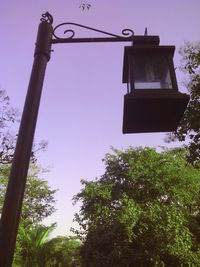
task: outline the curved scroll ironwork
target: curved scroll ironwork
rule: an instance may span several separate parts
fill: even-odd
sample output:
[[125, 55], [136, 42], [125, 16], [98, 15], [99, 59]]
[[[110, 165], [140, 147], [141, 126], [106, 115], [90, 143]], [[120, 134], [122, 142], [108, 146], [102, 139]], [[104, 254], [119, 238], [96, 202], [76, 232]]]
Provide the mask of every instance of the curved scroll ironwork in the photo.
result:
[[42, 22], [48, 22], [49, 24], [53, 24], [53, 16], [48, 12], [42, 14], [42, 18], [39, 20]]
[[64, 22], [66, 23], [62, 23], [56, 26], [53, 31], [53, 35], [56, 39], [61, 40], [65, 40], [72, 39], [75, 35], [75, 31], [71, 29], [67, 29], [63, 31], [63, 34], [71, 34], [67, 37], [60, 37], [54, 33], [58, 30], [57, 29], [65, 25], [71, 25], [90, 30], [100, 33], [117, 38], [129, 38], [134, 36], [134, 34], [133, 30], [129, 29], [123, 29], [122, 32], [122, 36], [107, 32], [97, 29], [83, 25], [75, 23], [69, 22]]

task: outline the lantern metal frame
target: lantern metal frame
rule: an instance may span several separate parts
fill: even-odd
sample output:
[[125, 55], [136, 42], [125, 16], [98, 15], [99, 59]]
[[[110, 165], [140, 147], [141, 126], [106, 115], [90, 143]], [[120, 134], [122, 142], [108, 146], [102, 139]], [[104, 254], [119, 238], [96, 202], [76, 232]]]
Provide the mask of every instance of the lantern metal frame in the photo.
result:
[[[134, 56], [141, 56], [145, 55], [158, 56], [165, 56], [168, 62], [169, 72], [170, 70], [170, 76], [172, 84], [172, 88], [170, 89], [169, 90], [173, 90], [177, 92], [178, 92], [178, 88], [175, 71], [173, 60], [173, 58], [175, 50], [175, 46], [159, 46], [159, 36], [143, 36], [147, 38], [145, 38], [145, 43], [143, 43], [144, 38], [140, 42], [136, 42], [138, 41], [133, 42], [133, 46], [126, 46], [124, 49], [123, 75], [122, 81], [123, 83], [127, 83], [127, 93], [134, 93], [138, 92], [135, 90], [139, 90], [145, 92], [146, 92], [146, 90], [154, 92], [162, 92], [162, 88], [160, 89], [136, 89], [134, 85]], [[167, 88], [163, 88], [163, 90], [168, 90], [168, 89]], [[130, 87], [128, 87], [128, 84], [130, 84]]]

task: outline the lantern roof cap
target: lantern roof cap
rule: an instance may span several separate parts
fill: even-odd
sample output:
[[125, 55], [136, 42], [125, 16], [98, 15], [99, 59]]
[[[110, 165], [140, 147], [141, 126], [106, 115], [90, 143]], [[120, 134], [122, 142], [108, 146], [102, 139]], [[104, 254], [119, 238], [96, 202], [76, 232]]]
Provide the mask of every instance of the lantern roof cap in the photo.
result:
[[134, 36], [133, 41], [133, 45], [137, 44], [144, 45], [159, 45], [160, 41], [160, 40], [159, 36], [155, 36], [153, 35], [151, 36], [147, 35], [136, 35], [138, 36]]

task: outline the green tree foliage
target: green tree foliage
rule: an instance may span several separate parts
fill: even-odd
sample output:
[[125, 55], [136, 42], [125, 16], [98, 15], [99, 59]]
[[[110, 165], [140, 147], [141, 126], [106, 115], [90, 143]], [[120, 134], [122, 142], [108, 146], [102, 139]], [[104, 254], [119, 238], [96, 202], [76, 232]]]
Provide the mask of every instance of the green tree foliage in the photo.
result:
[[77, 264], [80, 263], [80, 254], [79, 252], [81, 243], [75, 237], [71, 237], [59, 236], [55, 238], [49, 239], [49, 236], [55, 228], [57, 224], [53, 224], [50, 226], [37, 225], [30, 227], [28, 231], [26, 230], [20, 224], [19, 233], [19, 237], [17, 241], [18, 248], [15, 256], [14, 266], [33, 267], [48, 267], [52, 266], [57, 267], [72, 267], [73, 258]]
[[[32, 163], [30, 167], [26, 187], [22, 212], [21, 221], [27, 225], [34, 224], [40, 222], [44, 218], [52, 214], [55, 210], [54, 206], [55, 202], [55, 197], [54, 197], [56, 190], [52, 190], [48, 184], [48, 182], [40, 178], [41, 173], [41, 169], [36, 165], [36, 153], [38, 150], [45, 149], [47, 144], [46, 142], [42, 142], [38, 145], [34, 146], [31, 161]], [[12, 107], [10, 103], [10, 99], [4, 90], [0, 90], [0, 215], [4, 200], [7, 183], [10, 170], [10, 165], [12, 161], [13, 157], [16, 140], [17, 135], [13, 133], [16, 132], [16, 125], [19, 121], [19, 114], [18, 110]]]
[[[51, 267], [49, 266], [66, 267], [72, 265], [72, 259], [75, 258], [77, 263], [79, 262], [79, 252], [80, 242], [73, 237], [59, 237], [48, 240], [48, 237], [55, 228], [55, 223], [48, 227], [40, 224], [43, 219], [51, 215], [55, 210], [55, 194], [57, 190], [51, 189], [46, 180], [40, 178], [43, 172], [36, 163], [37, 160], [36, 155], [37, 150], [44, 150], [48, 144], [43, 140], [39, 145], [33, 147], [31, 162], [29, 169], [24, 197], [20, 222], [15, 251], [13, 266], [18, 267]], [[9, 98], [3, 90], [0, 90], [0, 216], [3, 205], [10, 169], [10, 165], [13, 158], [17, 134], [15, 134], [16, 129], [16, 125], [19, 121], [19, 112], [15, 109], [11, 107]]]
[[[40, 178], [41, 172], [40, 168], [35, 165], [31, 165], [29, 169], [24, 197], [22, 209], [21, 219], [21, 223], [23, 223], [25, 227], [31, 225], [36, 224], [40, 222], [45, 218], [51, 215], [55, 210], [55, 194], [57, 190], [51, 189], [46, 180]], [[10, 169], [8, 165], [4, 165], [0, 173], [0, 213], [1, 213], [7, 185], [9, 171]]]
[[81, 244], [79, 240], [77, 240], [77, 238], [73, 236], [68, 237], [64, 236], [59, 236], [54, 238], [53, 238], [46, 243], [46, 250], [48, 257], [47, 256], [46, 266], [65, 267], [71, 267], [73, 262], [80, 265], [80, 248]]
[[55, 194], [57, 190], [51, 188], [46, 180], [39, 178], [41, 170], [35, 165], [31, 165], [33, 166], [29, 169], [29, 173], [27, 181], [26, 186], [23, 204], [22, 211], [22, 215], [21, 215], [24, 220], [31, 224], [35, 224], [40, 222], [45, 218], [51, 215], [55, 210]]
[[160, 153], [151, 148], [129, 148], [125, 152], [114, 149], [112, 154], [107, 154], [104, 160], [106, 168], [105, 173], [100, 178], [93, 181], [82, 180], [83, 188], [74, 198], [75, 203], [80, 200], [82, 204], [80, 211], [75, 217], [80, 226], [80, 230], [76, 232], [83, 238], [83, 245], [81, 253], [84, 265], [88, 267], [113, 266], [117, 267], [154, 266], [192, 266], [200, 266], [200, 252], [199, 248], [200, 234], [199, 194], [200, 188], [200, 171], [187, 162], [186, 157], [189, 151], [177, 148], [172, 150], [164, 150]]
[[[37, 160], [36, 155], [37, 150], [44, 150], [48, 143], [43, 141], [38, 145], [34, 145], [31, 157], [31, 166], [30, 164], [27, 180], [20, 221], [19, 232], [17, 238], [17, 243], [15, 253], [15, 263], [18, 258], [23, 259], [25, 251], [27, 252], [26, 259], [18, 266], [36, 266], [33, 260], [33, 265], [28, 264], [30, 256], [31, 254], [34, 259], [34, 253], [29, 251], [36, 249], [37, 245], [31, 243], [34, 238], [39, 247], [42, 243], [44, 239], [52, 228], [53, 227], [47, 228], [38, 226], [38, 223], [50, 215], [55, 211], [55, 194], [56, 190], [51, 189], [46, 180], [40, 178], [41, 170], [36, 163]], [[10, 99], [3, 90], [0, 90], [0, 216], [2, 210], [10, 169], [10, 165], [12, 162], [17, 137], [16, 132], [16, 126], [19, 121], [19, 112], [10, 105]], [[27, 241], [30, 241], [29, 247], [28, 245]], [[38, 241], [40, 237], [42, 239]]]
[[177, 130], [174, 134], [170, 136], [168, 141], [177, 140], [182, 141], [189, 140], [189, 145], [188, 145], [190, 153], [188, 157], [189, 161], [193, 163], [193, 164], [197, 164], [200, 159], [200, 43], [192, 43], [188, 42], [180, 49], [180, 53], [182, 57], [182, 69], [186, 76], [187, 81], [185, 84], [187, 88], [190, 95], [190, 101], [183, 118]]
[[30, 228], [29, 231], [25, 230], [22, 226], [19, 227], [19, 231], [18, 246], [17, 255], [15, 255], [15, 262], [24, 267], [45, 267], [48, 255], [46, 248], [47, 239], [48, 237], [56, 227], [56, 224], [52, 224], [51, 226], [36, 225], [36, 226]]

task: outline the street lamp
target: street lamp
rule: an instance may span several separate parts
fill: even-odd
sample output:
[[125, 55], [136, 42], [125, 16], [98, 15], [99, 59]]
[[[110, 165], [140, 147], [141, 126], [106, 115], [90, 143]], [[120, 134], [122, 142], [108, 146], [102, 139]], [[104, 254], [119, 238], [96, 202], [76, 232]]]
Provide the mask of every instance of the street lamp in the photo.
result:
[[[124, 132], [134, 132], [135, 130], [128, 112], [136, 112], [132, 105], [137, 105], [136, 96], [138, 96], [138, 101], [142, 101], [141, 95], [148, 106], [153, 108], [154, 102], [150, 105], [147, 100], [149, 100], [145, 91], [150, 85], [156, 87], [152, 90], [161, 90], [164, 83], [169, 85], [166, 90], [171, 89], [171, 81], [173, 86], [173, 70], [170, 73], [172, 76], [168, 77], [169, 73], [167, 70], [166, 62], [163, 66], [163, 72], [159, 68], [160, 73], [165, 73], [162, 79], [159, 75], [159, 79], [151, 80], [145, 76], [143, 68], [146, 62], [151, 65], [147, 69], [148, 76], [157, 75], [155, 66], [162, 67], [159, 56], [153, 52], [155, 50], [149, 50], [149, 38], [157, 42], [158, 36], [145, 37], [147, 36], [135, 36], [132, 30], [128, 29], [124, 29], [121, 36], [110, 33], [75, 23], [64, 23], [60, 24], [53, 29], [53, 17], [47, 12], [42, 16], [38, 31], [33, 65], [22, 117], [12, 165], [8, 181], [7, 189], [0, 222], [0, 267], [10, 267], [12, 264], [15, 245], [25, 187], [30, 158], [37, 118], [42, 89], [45, 73], [47, 63], [50, 58], [51, 48], [52, 44], [63, 43], [102, 42], [133, 42], [134, 46], [125, 48], [124, 71], [123, 81], [130, 84], [130, 91], [125, 95], [124, 118]], [[57, 30], [66, 25], [73, 25], [110, 36], [105, 38], [73, 38], [76, 33], [72, 30], [65, 30], [63, 34], [68, 34], [68, 37], [60, 37], [56, 34]], [[144, 131], [141, 125], [146, 123], [144, 115], [141, 120], [140, 130]], [[162, 103], [162, 97], [158, 94], [159, 101], [156, 101], [156, 105], [160, 100]], [[137, 45], [138, 43], [138, 54], [140, 57], [136, 55]], [[139, 89], [142, 95], [135, 91]], [[133, 122], [135, 119], [135, 114], [133, 113]], [[140, 46], [142, 42], [145, 47]], [[133, 62], [130, 60], [133, 56]], [[164, 119], [168, 119], [167, 115]], [[181, 112], [184, 110], [181, 107]], [[180, 102], [174, 101], [178, 104]], [[154, 123], [152, 118], [151, 122]]]
[[175, 46], [159, 46], [159, 36], [143, 36], [142, 40], [137, 40], [133, 42], [133, 46], [125, 47], [124, 52], [123, 82], [127, 84], [127, 93], [124, 97], [124, 108], [123, 129], [123, 133], [161, 132], [175, 131], [186, 108], [189, 100], [189, 96], [178, 92], [178, 89], [173, 61], [173, 57], [175, 49]]

